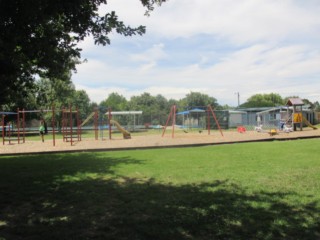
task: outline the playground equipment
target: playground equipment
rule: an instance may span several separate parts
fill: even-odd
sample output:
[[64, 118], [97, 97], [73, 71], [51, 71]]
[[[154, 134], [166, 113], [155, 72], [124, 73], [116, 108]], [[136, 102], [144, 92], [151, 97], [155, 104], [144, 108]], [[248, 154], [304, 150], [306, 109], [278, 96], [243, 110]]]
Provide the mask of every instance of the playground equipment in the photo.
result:
[[283, 131], [286, 133], [292, 132], [293, 130], [293, 128], [291, 127], [289, 127], [286, 125], [283, 126]]
[[98, 108], [96, 108], [95, 111], [88, 115], [88, 116], [80, 125], [81, 130], [86, 124], [91, 121], [93, 117], [93, 128], [95, 135], [95, 140], [98, 140], [98, 136], [99, 128], [98, 129], [99, 123], [98, 125], [99, 119], [99, 115]]
[[[173, 105], [171, 108], [170, 112], [165, 125], [163, 129], [162, 136], [163, 137], [165, 133], [167, 128], [170, 121], [171, 119], [172, 125], [172, 138], [174, 138], [175, 127], [176, 123], [176, 105]], [[210, 115], [212, 116], [222, 136], [223, 136], [223, 134], [220, 125], [212, 108], [209, 104], [206, 108], [207, 109], [202, 111], [207, 113], [207, 125], [208, 135], [210, 135], [210, 128], [211, 130], [210, 123]], [[186, 132], [188, 131], [183, 130]], [[202, 132], [201, 130], [200, 133]]]
[[[19, 145], [22, 139], [23, 144], [24, 142], [25, 144], [26, 127], [26, 113], [37, 113], [52, 112], [52, 124], [53, 142], [53, 146], [55, 146], [55, 123], [54, 112], [54, 108], [53, 106], [51, 110], [21, 110], [18, 108], [16, 113], [10, 112], [3, 112], [2, 115], [2, 133], [3, 143], [4, 145], [6, 141], [8, 141], [10, 145], [12, 141], [17, 141]], [[10, 124], [6, 126], [5, 125], [6, 119], [6, 115], [11, 115], [9, 114], [13, 114], [17, 115], [16, 120], [16, 128], [14, 131], [14, 126], [12, 122], [7, 122]]]
[[262, 127], [264, 126], [260, 124], [259, 126], [255, 126], [254, 129], [254, 130], [258, 132], [262, 132], [263, 131]]
[[[0, 112], [0, 113], [2, 116], [2, 134], [3, 146], [7, 140], [7, 143], [8, 141], [10, 145], [12, 141], [18, 141], [19, 144], [20, 142], [19, 130], [17, 133], [18, 135], [16, 138], [15, 133], [17, 132], [14, 132], [13, 128], [13, 124], [12, 122], [7, 120], [6, 118], [10, 115], [15, 115], [18, 113], [10, 112]], [[19, 119], [17, 115], [17, 122], [19, 122]]]
[[[30, 128], [28, 128], [29, 132], [27, 131], [26, 122], [26, 114], [36, 113], [41, 115], [38, 120], [39, 122], [44, 120], [43, 113], [51, 113], [51, 125], [53, 145], [54, 146], [56, 145], [55, 136], [56, 131], [55, 116], [56, 111], [53, 105], [52, 109], [42, 110], [28, 110], [22, 109], [21, 111], [18, 107], [16, 114], [15, 112], [0, 112], [0, 115], [2, 115], [2, 132], [3, 146], [7, 140], [10, 145], [12, 141], [17, 141], [19, 145], [21, 141], [25, 144], [26, 134], [30, 132]], [[79, 113], [78, 109], [72, 111], [71, 105], [68, 109], [64, 108], [62, 111], [62, 128], [63, 140], [67, 142], [71, 142], [71, 146], [76, 141], [81, 141], [81, 122], [79, 117]], [[5, 118], [9, 115], [17, 115], [16, 119], [15, 130], [14, 125], [11, 121], [13, 120], [9, 121]], [[31, 133], [35, 132], [37, 135], [39, 123], [35, 130], [31, 128], [31, 132]], [[76, 129], [73, 127], [74, 121], [76, 121]]]
[[136, 122], [136, 115], [141, 115], [142, 113], [142, 111], [111, 111], [111, 109], [109, 109], [109, 111], [105, 114], [108, 116], [110, 133], [111, 135], [111, 124], [114, 124], [119, 131], [123, 134], [123, 138], [126, 139], [131, 139], [131, 133], [123, 127], [121, 125], [119, 122], [113, 119], [112, 120], [113, 116], [126, 115], [132, 115], [133, 117], [133, 127], [132, 129], [134, 130]]
[[273, 136], [278, 134], [278, 133], [277, 129], [270, 129], [270, 131], [268, 132], [270, 136]]
[[110, 124], [114, 124], [117, 128], [123, 135], [123, 138], [126, 139], [131, 139], [131, 133], [124, 129], [117, 121], [110, 119]]
[[[139, 122], [139, 116], [144, 112], [140, 111], [110, 111], [112, 118], [116, 118], [117, 119], [113, 119], [120, 123], [122, 123], [123, 126], [124, 124], [125, 121], [126, 123], [126, 129], [131, 131], [135, 131], [137, 128], [137, 122]], [[108, 115], [108, 112], [107, 113]]]
[[[53, 109], [43, 110], [24, 110], [26, 109], [20, 110], [18, 108], [18, 119], [20, 119], [20, 114], [22, 114], [22, 135], [23, 143], [25, 143], [26, 128], [26, 114], [31, 113], [37, 113], [42, 115], [43, 113], [50, 113], [52, 114], [51, 119], [52, 137], [53, 142], [53, 146], [55, 146], [55, 131], [56, 133], [55, 124], [55, 109], [53, 105], [52, 108]], [[41, 118], [40, 120], [43, 120], [43, 118], [41, 115], [40, 119]], [[46, 132], [47, 130], [47, 124], [46, 127]], [[37, 129], [36, 132], [38, 131]]]
[[304, 124], [305, 124], [309, 127], [313, 128], [314, 130], [319, 129], [313, 125], [303, 116], [302, 115], [302, 120]]
[[238, 126], [237, 129], [238, 132], [241, 133], [245, 133], [246, 132], [246, 128], [243, 126]]
[[[77, 141], [81, 141], [81, 122], [79, 118], [79, 112], [77, 107], [76, 110], [72, 110], [72, 108], [70, 104], [69, 109], [64, 108], [62, 111], [62, 127], [63, 141], [68, 142], [70, 142], [72, 146], [73, 144], [73, 143]], [[76, 127], [75, 132], [73, 126], [74, 124], [74, 120], [76, 120]], [[75, 115], [75, 119], [73, 119], [73, 115]]]
[[[179, 116], [182, 121], [182, 126], [181, 126], [185, 131], [190, 130], [194, 129], [192, 128], [198, 129], [205, 128], [205, 121], [206, 117], [205, 113], [206, 111], [200, 108], [195, 107], [185, 111], [179, 112], [176, 113], [177, 119], [176, 121], [179, 122]], [[181, 118], [182, 116], [182, 120]]]
[[292, 107], [292, 114], [290, 118], [289, 116], [289, 123], [291, 120], [292, 127], [295, 131], [297, 127], [299, 127], [301, 132], [303, 129], [303, 124], [314, 129], [315, 130], [318, 128], [314, 126], [305, 118], [305, 117], [303, 114], [303, 110], [302, 105], [303, 107], [304, 103], [300, 98], [290, 98], [287, 103], [288, 108], [289, 106]]
[[96, 113], [97, 112], [92, 112], [81, 124], [80, 126], [82, 127], [89, 122], [89, 121]]
[[113, 125], [123, 134], [123, 138], [126, 139], [130, 139], [131, 137], [131, 133], [122, 126], [121, 125], [117, 120], [113, 119], [112, 119], [114, 115], [132, 115], [133, 117], [133, 130], [135, 127], [136, 119], [136, 115], [141, 115], [143, 111], [125, 111], [113, 112], [111, 108], [99, 107], [97, 107], [83, 122], [80, 126], [82, 127], [89, 122], [93, 117], [93, 127], [95, 134], [95, 140], [99, 140], [99, 133], [102, 140], [104, 139], [104, 129], [108, 128], [108, 133], [110, 141], [112, 138], [112, 125]]
[[[278, 129], [280, 134], [281, 130], [282, 131], [287, 133], [298, 130], [302, 131], [305, 126], [311, 127], [313, 130], [318, 128], [311, 124], [314, 118], [315, 114], [314, 112], [304, 106], [304, 102], [299, 98], [290, 98], [285, 106], [274, 107], [260, 112], [256, 113], [256, 125], [254, 129], [259, 132], [265, 132], [271, 129]], [[265, 130], [259, 129], [262, 124]]]

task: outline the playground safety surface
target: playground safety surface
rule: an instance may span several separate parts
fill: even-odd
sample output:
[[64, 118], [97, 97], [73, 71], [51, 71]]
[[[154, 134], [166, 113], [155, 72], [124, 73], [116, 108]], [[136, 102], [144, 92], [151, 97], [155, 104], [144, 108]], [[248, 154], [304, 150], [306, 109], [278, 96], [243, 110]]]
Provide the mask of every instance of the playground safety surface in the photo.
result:
[[70, 152], [107, 151], [124, 150], [139, 149], [158, 148], [199, 146], [225, 144], [230, 144], [248, 142], [250, 142], [284, 140], [292, 140], [310, 138], [320, 138], [320, 129], [315, 130], [306, 128], [302, 131], [297, 131], [288, 133], [280, 132], [278, 134], [270, 136], [268, 132], [247, 131], [244, 133], [240, 133], [236, 131], [224, 131], [222, 136], [219, 131], [211, 131], [209, 136], [207, 131], [187, 133], [180, 131], [175, 131], [174, 136], [173, 136], [171, 131], [167, 131], [165, 135], [162, 137], [160, 132], [157, 134], [143, 136], [139, 135], [135, 136], [133, 133], [131, 139], [124, 139], [120, 137], [113, 137], [112, 139], [98, 140], [83, 138], [82, 141], [76, 142], [71, 146], [70, 142], [63, 142], [62, 139], [56, 140], [55, 146], [53, 146], [53, 142], [48, 135], [44, 143], [40, 141], [27, 141], [23, 143], [12, 142], [11, 144], [0, 145], [0, 155], [31, 154], [47, 153]]

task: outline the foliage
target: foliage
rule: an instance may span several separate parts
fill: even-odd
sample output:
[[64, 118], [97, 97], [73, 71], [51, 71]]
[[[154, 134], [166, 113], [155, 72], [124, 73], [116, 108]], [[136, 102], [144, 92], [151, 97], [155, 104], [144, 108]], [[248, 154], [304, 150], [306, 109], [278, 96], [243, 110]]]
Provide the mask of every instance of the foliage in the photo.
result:
[[[76, 45], [81, 41], [83, 41], [85, 37], [92, 36], [96, 44], [106, 45], [111, 43], [108, 36], [112, 31], [125, 36], [140, 35], [145, 34], [145, 27], [141, 26], [135, 27], [126, 26], [123, 22], [119, 20], [115, 12], [110, 12], [101, 17], [98, 13], [98, 9], [101, 4], [107, 4], [107, 0], [72, 0], [68, 1], [62, 0], [34, 0], [30, 1], [16, 0], [7, 1], [1, 0], [0, 5], [0, 77], [2, 86], [0, 94], [0, 102], [7, 103], [14, 100], [16, 95], [26, 96], [29, 91], [34, 88], [34, 80], [36, 75], [45, 78], [52, 79], [69, 80], [63, 78], [64, 74], [66, 70], [74, 70], [78, 62], [73, 59], [79, 59], [81, 55], [81, 49]], [[160, 4], [166, 0], [140, 0], [144, 7], [147, 7], [148, 12], [152, 10], [154, 4]]]
[[128, 104], [129, 109], [142, 110], [144, 114], [143, 115], [143, 123], [159, 124], [159, 123], [164, 121], [165, 117], [168, 113], [170, 111], [170, 107], [166, 98], [161, 95], [153, 96], [149, 93], [145, 92], [139, 96], [134, 96], [130, 98], [130, 100]]
[[314, 110], [318, 112], [320, 112], [320, 104], [317, 100], [314, 104]]
[[103, 100], [100, 104], [101, 107], [108, 108], [112, 108], [112, 111], [123, 111], [128, 110], [127, 106], [128, 102], [124, 96], [118, 94], [118, 93], [112, 92], [114, 93], [109, 94], [107, 99]]
[[[50, 109], [53, 107], [57, 110], [56, 114], [56, 119], [58, 123], [58, 126], [61, 126], [62, 115], [60, 111], [64, 108], [69, 108], [70, 106], [79, 110], [80, 114], [80, 119], [85, 119], [86, 117], [92, 110], [89, 97], [84, 90], [75, 90], [75, 88], [71, 81], [66, 81], [55, 79], [54, 82], [47, 79], [41, 79], [35, 83], [39, 91], [36, 97], [37, 105], [37, 109]], [[48, 121], [51, 117], [49, 114], [47, 118]]]
[[319, 239], [320, 208], [318, 140], [307, 140], [280, 142], [235, 144], [205, 147], [143, 150], [68, 154], [59, 154], [0, 157], [0, 192], [4, 193], [0, 199], [1, 218], [0, 220], [1, 238], [10, 239], [198, 239]]
[[249, 108], [252, 107], [270, 107], [281, 106], [285, 104], [284, 101], [280, 95], [275, 93], [272, 93], [268, 94], [256, 94], [252, 96], [244, 103], [239, 106], [242, 107]]
[[200, 93], [201, 92], [193, 92], [191, 91], [190, 93], [186, 95], [186, 97], [180, 100], [180, 107], [184, 109], [196, 107], [206, 107], [207, 105], [211, 105], [213, 109], [219, 107], [219, 105], [214, 97], [210, 97], [209, 95]]

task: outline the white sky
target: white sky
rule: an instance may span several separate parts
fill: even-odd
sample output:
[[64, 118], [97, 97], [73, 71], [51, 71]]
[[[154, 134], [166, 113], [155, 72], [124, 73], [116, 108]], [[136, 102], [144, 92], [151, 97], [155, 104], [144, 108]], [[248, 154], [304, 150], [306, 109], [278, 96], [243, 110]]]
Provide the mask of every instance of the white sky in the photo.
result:
[[240, 92], [240, 103], [245, 102], [248, 97], [258, 93], [278, 93], [283, 97], [295, 95], [314, 101], [320, 101], [320, 0], [170, 0], [154, 10], [149, 17], [144, 16], [145, 11], [139, 0], [108, 0], [108, 5], [99, 9], [102, 14], [114, 9], [122, 21], [131, 26], [145, 25], [148, 31], [144, 36], [126, 37], [112, 33], [110, 46], [94, 46], [92, 39], [87, 39], [79, 46], [83, 49], [82, 57], [89, 61], [78, 66], [78, 72], [73, 75], [73, 81], [77, 89], [85, 89], [91, 100], [99, 103], [108, 97], [111, 92], [117, 92], [127, 98], [147, 92], [153, 95], [161, 94], [167, 98], [181, 99], [192, 90], [217, 98], [219, 104], [237, 105], [237, 92]]

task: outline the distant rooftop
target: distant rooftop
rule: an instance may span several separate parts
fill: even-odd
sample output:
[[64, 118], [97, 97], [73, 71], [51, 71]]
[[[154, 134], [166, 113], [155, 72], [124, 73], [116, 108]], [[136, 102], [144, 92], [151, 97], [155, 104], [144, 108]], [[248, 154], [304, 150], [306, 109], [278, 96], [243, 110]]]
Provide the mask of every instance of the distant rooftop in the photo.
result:
[[303, 103], [302, 99], [298, 98], [289, 98], [289, 99], [286, 105], [289, 106], [300, 106], [304, 105], [304, 101]]

